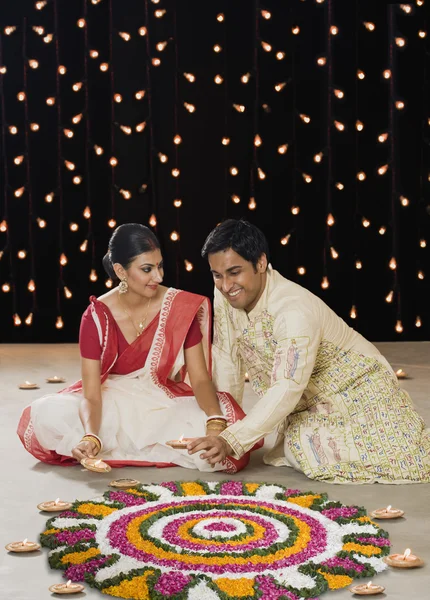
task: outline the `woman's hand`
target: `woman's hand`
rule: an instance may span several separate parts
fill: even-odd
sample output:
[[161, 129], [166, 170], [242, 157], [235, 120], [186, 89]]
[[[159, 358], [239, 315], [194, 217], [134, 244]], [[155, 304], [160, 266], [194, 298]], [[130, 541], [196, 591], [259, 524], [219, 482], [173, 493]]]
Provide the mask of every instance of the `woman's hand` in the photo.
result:
[[95, 458], [99, 451], [98, 445], [94, 442], [85, 440], [76, 445], [72, 450], [72, 456], [79, 462], [85, 458]]
[[214, 465], [219, 462], [222, 462], [232, 451], [227, 442], [222, 438], [218, 437], [218, 435], [211, 435], [205, 437], [197, 438], [190, 442], [189, 442], [187, 446], [189, 454], [194, 454], [198, 452], [207, 451], [200, 455], [201, 459], [206, 460], [209, 464]]

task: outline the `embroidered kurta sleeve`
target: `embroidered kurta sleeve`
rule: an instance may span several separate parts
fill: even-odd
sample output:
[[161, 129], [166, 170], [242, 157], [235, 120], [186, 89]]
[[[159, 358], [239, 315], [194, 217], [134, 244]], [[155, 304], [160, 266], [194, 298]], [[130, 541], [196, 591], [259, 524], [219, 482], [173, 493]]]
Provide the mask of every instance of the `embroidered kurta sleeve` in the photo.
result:
[[219, 291], [215, 287], [214, 302], [214, 336], [212, 350], [213, 348], [213, 380], [216, 390], [230, 393], [240, 406], [242, 403], [245, 379], [245, 367], [241, 358], [238, 353], [235, 332], [228, 313], [228, 304]]
[[315, 319], [312, 315], [301, 310], [291, 310], [274, 320], [274, 336], [277, 342], [277, 347], [273, 361], [270, 387], [244, 419], [233, 424], [220, 434], [228, 443], [234, 451], [234, 456], [238, 458], [251, 449], [255, 443], [273, 431], [294, 409], [300, 400], [312, 373], [320, 341], [320, 329]]

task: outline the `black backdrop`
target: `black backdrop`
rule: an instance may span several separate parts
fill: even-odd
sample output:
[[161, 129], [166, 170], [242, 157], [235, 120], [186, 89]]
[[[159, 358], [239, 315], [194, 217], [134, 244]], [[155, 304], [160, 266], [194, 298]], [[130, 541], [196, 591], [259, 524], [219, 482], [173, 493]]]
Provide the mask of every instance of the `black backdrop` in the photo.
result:
[[[104, 294], [106, 277], [100, 264], [111, 232], [108, 221], [148, 223], [153, 214], [166, 263], [165, 284], [212, 296], [212, 281], [199, 251], [208, 232], [225, 217], [244, 217], [260, 226], [270, 241], [272, 266], [323, 298], [343, 318], [371, 340], [429, 340], [430, 167], [429, 160], [430, 117], [428, 9], [421, 0], [405, 5], [371, 1], [229, 0], [122, 0], [50, 0], [38, 10], [38, 4], [21, 2], [2, 10], [1, 21], [1, 92], [0, 282], [1, 342], [76, 342], [80, 318], [90, 295]], [[179, 241], [170, 240], [172, 231], [179, 233]], [[181, 135], [182, 144], [174, 144], [174, 135]], [[117, 167], [110, 166], [110, 157], [118, 159]], [[144, 99], [135, 98], [138, 91], [145, 91]], [[181, 208], [174, 207], [173, 200], [182, 200]], [[380, 143], [377, 136], [386, 133], [387, 139]], [[393, 256], [398, 268], [388, 267]], [[325, 276], [330, 287], [320, 287]], [[68, 264], [59, 265], [63, 253]], [[71, 119], [82, 114], [79, 124]], [[52, 192], [52, 203], [44, 200]]]

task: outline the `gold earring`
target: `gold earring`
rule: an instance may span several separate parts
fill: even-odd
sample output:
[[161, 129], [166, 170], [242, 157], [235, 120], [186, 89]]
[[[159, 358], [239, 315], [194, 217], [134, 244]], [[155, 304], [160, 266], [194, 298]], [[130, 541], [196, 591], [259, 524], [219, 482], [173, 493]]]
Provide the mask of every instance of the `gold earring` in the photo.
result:
[[118, 287], [119, 294], [124, 294], [128, 292], [128, 284], [126, 279], [122, 280], [121, 280]]

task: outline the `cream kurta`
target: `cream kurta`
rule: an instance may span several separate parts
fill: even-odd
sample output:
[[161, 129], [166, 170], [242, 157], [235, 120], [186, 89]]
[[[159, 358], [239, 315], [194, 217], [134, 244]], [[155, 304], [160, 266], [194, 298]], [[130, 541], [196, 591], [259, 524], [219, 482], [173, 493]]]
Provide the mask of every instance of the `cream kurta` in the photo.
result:
[[214, 367], [213, 375], [216, 388], [227, 390], [241, 404], [246, 371], [260, 400], [244, 419], [235, 423], [221, 434], [239, 458], [259, 440], [277, 428], [279, 433], [275, 447], [265, 455], [265, 463], [277, 466], [294, 466], [313, 479], [339, 483], [412, 483], [430, 481], [430, 432], [415, 410], [407, 393], [400, 388], [395, 373], [376, 347], [351, 328], [320, 299], [304, 288], [284, 278], [269, 267], [266, 287], [256, 307], [249, 313], [231, 307], [221, 293], [215, 290], [215, 326], [213, 352]]

